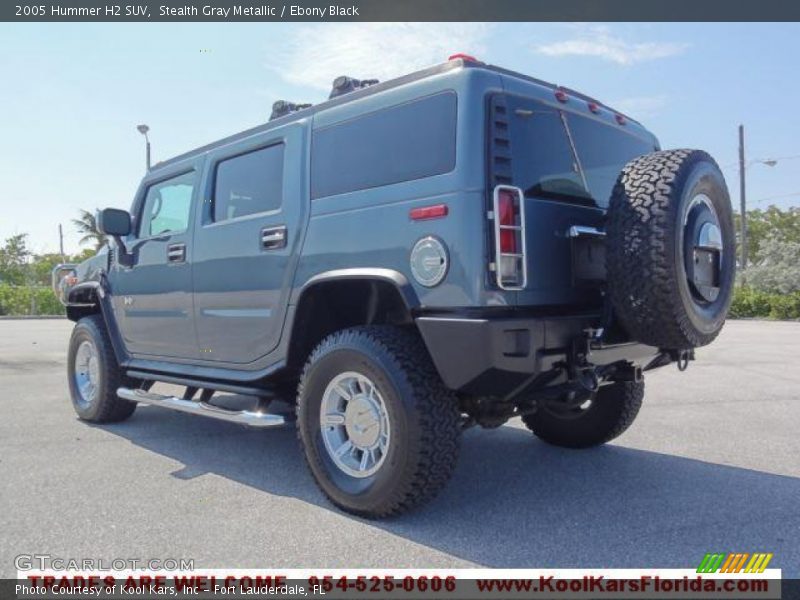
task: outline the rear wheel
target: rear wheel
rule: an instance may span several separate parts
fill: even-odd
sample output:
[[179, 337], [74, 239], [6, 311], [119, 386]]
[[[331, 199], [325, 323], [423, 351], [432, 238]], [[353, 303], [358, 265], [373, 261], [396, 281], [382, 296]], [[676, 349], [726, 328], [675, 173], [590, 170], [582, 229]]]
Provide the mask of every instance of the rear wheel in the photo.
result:
[[592, 394], [581, 404], [576, 406], [557, 400], [543, 403], [536, 412], [523, 417], [523, 422], [537, 437], [552, 445], [571, 448], [584, 448], [603, 444], [621, 435], [634, 421], [641, 407], [644, 394], [644, 382], [617, 382], [602, 386], [597, 392]]
[[687, 349], [708, 344], [717, 336], [725, 321], [732, 296], [735, 270], [735, 247], [732, 211], [725, 181], [717, 165], [707, 153], [696, 150], [671, 150], [649, 154], [633, 160], [625, 166], [614, 189], [608, 211], [607, 240], [607, 265], [609, 293], [617, 317], [632, 338], [643, 343], [671, 350]]
[[385, 517], [403, 512], [433, 498], [449, 479], [456, 463], [460, 433], [460, 417], [455, 396], [442, 383], [419, 336], [414, 332], [387, 326], [364, 326], [337, 332], [323, 340], [308, 360], [301, 379], [298, 397], [298, 430], [307, 463], [318, 485], [334, 504], [347, 511], [370, 518]]
[[117, 397], [118, 386], [131, 384], [129, 380], [125, 378], [117, 363], [105, 325], [101, 315], [92, 315], [79, 320], [73, 330], [69, 345], [68, 356], [68, 380], [72, 403], [77, 414], [83, 420], [96, 423], [117, 422], [132, 416], [137, 404]]

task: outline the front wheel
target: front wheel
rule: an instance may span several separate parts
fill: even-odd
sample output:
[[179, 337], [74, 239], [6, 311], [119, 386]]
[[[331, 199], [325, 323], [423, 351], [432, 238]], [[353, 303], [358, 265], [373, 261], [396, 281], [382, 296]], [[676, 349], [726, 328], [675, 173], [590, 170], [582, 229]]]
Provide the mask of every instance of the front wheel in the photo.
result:
[[573, 406], [561, 401], [552, 401], [545, 403], [534, 413], [523, 417], [523, 422], [537, 437], [552, 445], [571, 448], [585, 448], [605, 443], [621, 435], [634, 421], [641, 407], [644, 394], [644, 381], [632, 382], [623, 381], [602, 386], [581, 405]]
[[460, 433], [460, 417], [455, 396], [442, 383], [420, 338], [415, 332], [388, 326], [364, 326], [337, 332], [324, 339], [311, 355], [302, 374], [298, 397], [298, 429], [306, 460], [318, 485], [334, 504], [346, 511], [370, 518], [379, 518], [401, 513], [434, 497], [450, 478], [456, 463]]
[[100, 315], [92, 315], [79, 320], [73, 330], [69, 345], [68, 356], [68, 380], [72, 404], [79, 418], [88, 422], [101, 423], [121, 421], [131, 416], [136, 408], [137, 404], [117, 397], [117, 388], [130, 383], [123, 375], [115, 357], [109, 336], [106, 330], [104, 321]]

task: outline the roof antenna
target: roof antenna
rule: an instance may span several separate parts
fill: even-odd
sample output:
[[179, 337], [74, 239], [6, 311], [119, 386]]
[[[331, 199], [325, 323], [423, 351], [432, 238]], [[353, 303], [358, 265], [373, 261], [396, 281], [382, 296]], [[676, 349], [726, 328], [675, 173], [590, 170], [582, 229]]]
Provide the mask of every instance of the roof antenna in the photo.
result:
[[346, 76], [338, 76], [333, 82], [333, 88], [329, 96], [330, 99], [343, 95], [347, 93], [368, 87], [379, 83], [379, 79], [373, 79], [359, 80]]
[[270, 121], [295, 112], [306, 109], [312, 106], [311, 102], [303, 104], [293, 103], [283, 100], [279, 100], [273, 103], [272, 110], [270, 117]]

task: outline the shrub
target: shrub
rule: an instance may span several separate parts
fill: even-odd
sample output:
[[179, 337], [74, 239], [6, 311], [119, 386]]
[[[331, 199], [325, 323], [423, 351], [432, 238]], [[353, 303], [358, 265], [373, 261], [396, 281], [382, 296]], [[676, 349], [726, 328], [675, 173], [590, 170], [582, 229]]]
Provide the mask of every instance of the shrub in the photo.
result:
[[800, 291], [800, 243], [775, 239], [767, 239], [762, 242], [762, 246], [757, 260], [745, 273], [747, 285], [761, 291], [780, 294], [788, 294]]
[[760, 318], [783, 319], [800, 319], [800, 292], [794, 292], [790, 294], [781, 294], [764, 292], [751, 287], [737, 286], [734, 291], [730, 312], [730, 318]]
[[6, 284], [0, 284], [0, 315], [16, 316], [21, 315], [63, 315], [65, 310], [49, 287], [38, 286], [34, 287], [24, 286], [14, 286]]

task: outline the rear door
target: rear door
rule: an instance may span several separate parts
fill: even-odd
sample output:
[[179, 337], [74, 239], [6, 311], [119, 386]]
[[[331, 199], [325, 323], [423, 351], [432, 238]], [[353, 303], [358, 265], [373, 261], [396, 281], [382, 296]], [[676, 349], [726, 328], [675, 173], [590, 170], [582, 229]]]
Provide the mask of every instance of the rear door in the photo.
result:
[[302, 228], [306, 213], [306, 125], [296, 122], [211, 152], [203, 188], [206, 199], [199, 213], [195, 237], [194, 269], [195, 321], [202, 359], [216, 362], [242, 364], [250, 363], [270, 353], [279, 342], [286, 313], [292, 276], [299, 252]]
[[621, 169], [630, 160], [654, 149], [654, 141], [632, 134], [633, 125], [624, 127], [615, 122], [613, 113], [605, 109], [598, 115], [591, 113], [587, 102], [573, 97], [565, 103], [533, 96], [531, 86], [517, 80], [507, 79], [509, 93], [493, 95], [490, 105], [490, 140], [503, 142], [504, 160], [499, 163], [503, 168], [502, 172], [492, 163], [494, 180], [504, 175], [503, 183], [509, 183], [521, 189], [525, 198], [525, 217], [524, 230], [528, 276], [526, 287], [517, 293], [518, 304], [582, 305], [600, 302], [596, 290], [588, 289], [576, 275], [575, 258], [584, 258], [575, 254], [576, 243], [571, 228], [602, 228], [612, 188]]

